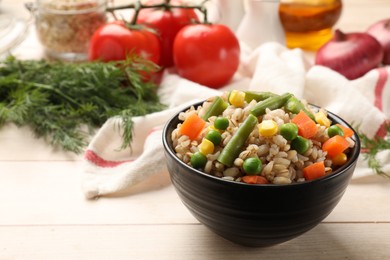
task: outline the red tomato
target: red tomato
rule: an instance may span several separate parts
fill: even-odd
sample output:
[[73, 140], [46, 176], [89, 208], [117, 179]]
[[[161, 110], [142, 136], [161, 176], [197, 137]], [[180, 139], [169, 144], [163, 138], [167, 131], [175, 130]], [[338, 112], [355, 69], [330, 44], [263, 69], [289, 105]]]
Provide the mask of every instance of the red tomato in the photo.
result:
[[153, 33], [147, 30], [128, 29], [123, 21], [115, 21], [101, 26], [92, 36], [89, 48], [89, 60], [100, 60], [105, 61], [122, 60], [126, 59], [126, 55], [133, 52], [138, 55], [155, 63], [158, 64], [160, 60], [161, 50], [160, 44], [157, 36]]
[[190, 80], [212, 88], [220, 88], [229, 82], [237, 70], [239, 64], [240, 52], [239, 42], [233, 32], [225, 25], [217, 24], [212, 25], [208, 24], [195, 24], [184, 27], [177, 35], [174, 42], [173, 51], [173, 55], [176, 68], [179, 75]]
[[[160, 8], [158, 9], [142, 9], [139, 13], [137, 21], [138, 24], [145, 24], [150, 26], [156, 30], [160, 37], [162, 49], [160, 65], [164, 67], [170, 67], [174, 65], [173, 60], [172, 53], [173, 43], [177, 33], [185, 26], [192, 23], [194, 21], [199, 21], [198, 17], [195, 11], [192, 9], [175, 8], [167, 9]], [[175, 3], [172, 0], [171, 3]]]

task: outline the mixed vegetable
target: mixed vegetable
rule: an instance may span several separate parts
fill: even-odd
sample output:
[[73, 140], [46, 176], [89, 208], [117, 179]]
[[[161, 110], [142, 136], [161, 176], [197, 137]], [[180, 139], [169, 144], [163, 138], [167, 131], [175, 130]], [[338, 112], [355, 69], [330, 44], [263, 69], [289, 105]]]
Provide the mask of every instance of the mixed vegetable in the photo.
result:
[[[147, 1], [138, 1], [122, 6], [109, 7], [105, 10], [112, 14], [116, 21], [106, 23], [96, 30], [89, 46], [89, 59], [100, 66], [104, 66], [100, 61], [110, 62], [115, 61], [126, 63], [127, 59], [135, 54], [160, 66], [159, 69], [175, 66], [177, 72], [180, 76], [212, 88], [219, 88], [226, 84], [237, 70], [239, 62], [240, 49], [236, 36], [226, 26], [217, 23], [211, 24], [207, 16], [206, 0], [196, 4], [183, 0], [151, 0]], [[221, 114], [229, 103], [238, 107], [255, 99], [259, 103], [252, 113], [260, 118], [267, 108], [277, 107], [282, 103], [285, 110], [297, 115], [302, 111], [309, 117], [311, 121], [301, 115], [294, 120], [301, 121], [278, 127], [277, 131], [294, 146], [296, 150], [302, 153], [307, 150], [307, 142], [311, 131], [315, 131], [312, 122], [329, 127], [329, 137], [336, 135], [341, 136], [346, 139], [353, 135], [353, 131], [342, 126], [329, 126], [330, 122], [324, 113], [311, 113], [301, 101], [288, 94], [279, 96], [269, 92], [245, 92], [245, 96], [240, 91], [232, 91], [228, 100], [219, 100], [207, 115], [202, 115], [201, 119], [207, 121], [209, 117]], [[353, 34], [346, 34], [338, 40], [329, 41], [329, 45], [341, 44], [346, 49], [339, 58], [342, 64], [354, 65], [349, 67], [368, 67], [366, 63], [355, 62], [366, 49], [368, 53], [384, 52], [382, 64], [388, 64], [389, 50], [389, 19], [384, 19], [371, 27], [366, 31], [381, 44], [383, 48], [370, 48], [364, 39]], [[389, 177], [389, 175], [383, 172], [381, 163], [377, 156], [380, 151], [389, 150], [390, 140], [390, 127], [386, 126], [385, 138], [369, 138], [363, 134], [359, 134], [368, 164], [375, 172]], [[161, 70], [154, 69], [150, 70], [150, 66], [140, 66], [134, 64], [130, 69], [134, 71], [137, 84], [149, 84], [149, 80], [160, 76]], [[276, 128], [274, 122], [270, 121], [258, 125], [262, 135], [272, 136]], [[345, 155], [340, 154], [333, 157], [333, 165], [340, 165], [348, 159]], [[117, 16], [116, 12], [123, 9], [133, 9], [132, 17]], [[70, 140], [80, 144], [66, 150], [80, 150], [82, 137]], [[76, 121], [82, 118], [96, 122], [90, 114], [80, 116]], [[326, 59], [328, 55], [322, 50], [317, 53], [315, 57], [322, 56]], [[341, 141], [332, 139], [325, 147], [334, 150], [332, 142]], [[218, 141], [215, 133], [207, 137]], [[48, 130], [41, 130], [39, 136], [45, 135]], [[226, 123], [222, 118], [216, 125]], [[13, 121], [9, 119], [1, 119], [0, 123], [6, 121]], [[2, 64], [5, 70], [9, 64]], [[351, 43], [358, 43], [351, 48]], [[345, 67], [340, 73], [345, 74]], [[127, 144], [130, 138], [125, 138]], [[68, 147], [73, 145], [61, 144]], [[2, 100], [3, 104], [9, 100]], [[6, 81], [5, 85], [12, 84]], [[192, 37], [187, 37], [189, 32]], [[125, 136], [131, 137], [131, 133]]]
[[[307, 155], [313, 142], [320, 143], [320, 149], [326, 153], [326, 158], [312, 161], [300, 169], [305, 180], [312, 180], [323, 176], [340, 166], [347, 163], [349, 148], [353, 147], [354, 142], [351, 138], [354, 134], [354, 130], [339, 124], [332, 124], [325, 110], [310, 107], [289, 93], [278, 95], [270, 93], [233, 90], [221, 96], [215, 97], [209, 106], [201, 112], [190, 113], [179, 126], [178, 131], [180, 136], [186, 135], [193, 143], [198, 143], [196, 151], [191, 154], [189, 165], [200, 170], [205, 168], [210, 156], [218, 155], [216, 161], [224, 166], [224, 168], [237, 167], [236, 160], [250, 143], [250, 137], [257, 136], [261, 138], [272, 140], [273, 137], [280, 135], [290, 145], [290, 149], [303, 156]], [[239, 180], [246, 183], [255, 184], [270, 182], [263, 173], [264, 164], [270, 162], [255, 154], [244, 159], [243, 164], [238, 167], [241, 173]], [[244, 109], [252, 102], [256, 103], [251, 107], [248, 115], [241, 121], [226, 144], [224, 140], [224, 132], [228, 131], [229, 127], [232, 128], [232, 122], [226, 112], [228, 109]], [[268, 111], [282, 109], [290, 116], [288, 122], [282, 122], [265, 117]], [[326, 129], [324, 136], [319, 137], [318, 132], [320, 128]]]

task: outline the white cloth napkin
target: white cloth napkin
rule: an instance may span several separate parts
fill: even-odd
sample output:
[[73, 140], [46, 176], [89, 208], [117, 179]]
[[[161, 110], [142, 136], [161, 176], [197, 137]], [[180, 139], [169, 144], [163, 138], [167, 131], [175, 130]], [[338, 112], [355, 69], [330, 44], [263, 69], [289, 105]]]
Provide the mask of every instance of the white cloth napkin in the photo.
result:
[[[180, 77], [172, 71], [166, 71], [159, 89], [159, 94], [161, 101], [170, 107], [166, 110], [141, 117], [133, 118], [134, 124], [134, 138], [130, 149], [120, 150], [121, 138], [120, 119], [116, 118], [109, 119], [96, 134], [90, 143], [86, 151], [82, 175], [82, 189], [87, 198], [95, 198], [100, 196], [120, 194], [153, 175], [167, 171], [162, 144], [162, 129], [166, 121], [185, 107], [195, 102], [214, 95], [219, 95], [223, 91], [230, 89], [247, 89], [261, 91], [270, 91], [281, 94], [287, 92], [293, 93], [298, 97], [325, 108], [337, 114], [353, 125], [359, 125], [359, 129], [370, 137], [383, 134], [383, 125], [390, 117], [390, 66], [375, 69], [358, 79], [350, 81], [336, 72], [324, 67], [311, 65], [299, 49], [290, 50], [275, 42], [268, 42], [251, 51], [243, 47], [240, 67], [231, 83], [218, 91], [197, 84]], [[360, 162], [361, 174], [373, 174], [365, 168], [364, 164]], [[390, 156], [386, 157], [390, 163]]]

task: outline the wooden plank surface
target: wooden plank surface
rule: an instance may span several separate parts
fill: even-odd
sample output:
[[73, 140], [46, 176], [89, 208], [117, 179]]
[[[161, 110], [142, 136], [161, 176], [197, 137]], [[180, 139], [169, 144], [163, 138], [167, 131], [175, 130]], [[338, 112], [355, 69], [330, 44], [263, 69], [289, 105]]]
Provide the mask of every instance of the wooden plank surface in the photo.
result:
[[[81, 190], [81, 177], [82, 161], [49, 161], [45, 162], [16, 161], [12, 162], [0, 162], [0, 180], [0, 225], [55, 225], [70, 224], [74, 225], [103, 224], [131, 224], [198, 223], [195, 219], [188, 213], [175, 192], [167, 173], [157, 175], [134, 187], [120, 197], [101, 198], [97, 200], [89, 200], [85, 199]], [[325, 221], [330, 222], [390, 222], [390, 211], [389, 194], [390, 180], [374, 175], [357, 179], [352, 181], [339, 204]]]
[[276, 246], [265, 248], [249, 248], [236, 245], [217, 236], [202, 225], [197, 224], [179, 225], [117, 225], [53, 226], [49, 225], [41, 226], [0, 226], [0, 259], [95, 259], [157, 259], [161, 260], [222, 259], [313, 259], [322, 260], [337, 259], [360, 260], [364, 259], [373, 260], [380, 260], [389, 259], [390, 252], [387, 248], [389, 244], [382, 238], [390, 236], [390, 223], [363, 224], [359, 223], [343, 224], [332, 223], [320, 225], [308, 232], [297, 238]]

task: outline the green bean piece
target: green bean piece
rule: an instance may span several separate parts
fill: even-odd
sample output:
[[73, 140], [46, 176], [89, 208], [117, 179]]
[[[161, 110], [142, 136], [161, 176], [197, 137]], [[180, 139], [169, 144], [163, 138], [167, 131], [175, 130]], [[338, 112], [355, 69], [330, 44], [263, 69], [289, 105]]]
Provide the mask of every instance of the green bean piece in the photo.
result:
[[309, 140], [301, 136], [299, 136], [292, 140], [291, 144], [291, 148], [294, 150], [296, 150], [299, 154], [303, 154], [307, 152], [310, 146]]
[[315, 117], [314, 116], [304, 105], [299, 99], [294, 96], [291, 96], [287, 101], [285, 105], [285, 109], [289, 112], [294, 113], [292, 114], [297, 114], [302, 110], [314, 121], [315, 121]]
[[215, 130], [209, 130], [206, 135], [205, 138], [212, 142], [215, 145], [219, 145], [221, 143], [222, 137], [221, 133], [219, 131]]
[[336, 125], [333, 125], [329, 127], [327, 131], [328, 132], [328, 136], [331, 137], [335, 136], [336, 135], [344, 136], [344, 132], [340, 127]]
[[294, 139], [298, 136], [298, 127], [296, 124], [292, 123], [286, 123], [280, 126], [280, 133], [286, 140], [290, 141]]
[[285, 105], [285, 109], [289, 112], [294, 114], [298, 114], [303, 108], [303, 104], [294, 96], [291, 96], [287, 101]]
[[257, 117], [251, 114], [250, 113], [244, 121], [238, 128], [234, 135], [233, 135], [231, 139], [223, 149], [217, 160], [221, 163], [229, 167], [233, 165], [234, 160], [237, 158], [249, 136], [252, 132], [256, 125], [257, 125], [258, 121]]
[[280, 108], [284, 106], [287, 101], [292, 95], [293, 94], [287, 93], [284, 94], [271, 97], [259, 102], [253, 109], [252, 107], [251, 113], [257, 117], [265, 114], [266, 107], [272, 110]]
[[229, 120], [227, 118], [223, 117], [219, 117], [215, 119], [214, 123], [214, 127], [217, 129], [222, 130], [226, 130], [228, 128], [229, 124]]
[[264, 92], [248, 91], [244, 91], [245, 95], [245, 101], [248, 103], [254, 100], [257, 102], [263, 101], [264, 100], [270, 97], [276, 96], [278, 95], [271, 92]]
[[207, 121], [209, 117], [213, 116], [217, 116], [222, 114], [224, 110], [228, 107], [228, 105], [221, 97], [217, 96], [212, 103], [209, 108], [203, 116], [202, 119], [206, 121]]
[[314, 122], [316, 122], [315, 117], [313, 114], [314, 113], [311, 113], [304, 105], [303, 110]]
[[262, 162], [259, 158], [255, 157], [250, 157], [246, 159], [243, 164], [243, 169], [247, 175], [256, 175], [261, 173], [262, 169]]
[[193, 168], [200, 169], [204, 167], [206, 165], [207, 161], [207, 157], [201, 153], [200, 152], [196, 152], [191, 156], [190, 161]]

